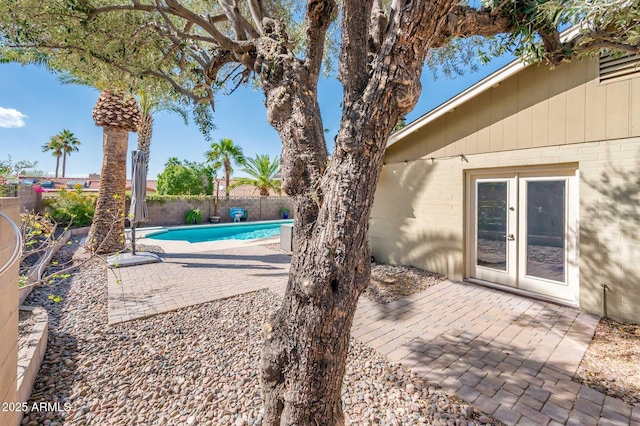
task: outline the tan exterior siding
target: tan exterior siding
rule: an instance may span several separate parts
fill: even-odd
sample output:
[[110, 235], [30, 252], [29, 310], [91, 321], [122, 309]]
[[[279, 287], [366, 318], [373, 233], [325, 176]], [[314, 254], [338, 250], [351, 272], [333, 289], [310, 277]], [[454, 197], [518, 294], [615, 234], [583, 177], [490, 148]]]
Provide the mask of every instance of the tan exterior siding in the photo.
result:
[[604, 84], [598, 83], [598, 66], [596, 61], [568, 63], [553, 70], [540, 66], [530, 66], [507, 80], [497, 87], [489, 90], [389, 147], [387, 151], [387, 163], [399, 162], [423, 157], [493, 152], [596, 141], [640, 136], [640, 78], [630, 79]]
[[[465, 173], [472, 170], [506, 167], [528, 167], [561, 164], [577, 164], [579, 172], [579, 288], [579, 304], [584, 311], [599, 314], [601, 310], [601, 284], [608, 285], [607, 306], [609, 316], [640, 323], [640, 270], [636, 266], [640, 257], [640, 96], [640, 78], [599, 85], [596, 62], [575, 62], [551, 71], [542, 67], [530, 67], [413, 133], [389, 147], [376, 194], [371, 223], [372, 254], [380, 261], [395, 264], [405, 264], [442, 273], [454, 279], [463, 279], [468, 272], [465, 267]], [[464, 153], [465, 158], [440, 158]]]

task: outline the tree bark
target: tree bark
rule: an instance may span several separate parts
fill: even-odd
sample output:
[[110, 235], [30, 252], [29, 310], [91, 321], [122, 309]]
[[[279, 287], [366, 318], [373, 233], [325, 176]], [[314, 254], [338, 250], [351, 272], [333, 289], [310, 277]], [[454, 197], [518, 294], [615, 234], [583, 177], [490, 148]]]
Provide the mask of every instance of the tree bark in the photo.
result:
[[150, 155], [150, 146], [152, 137], [153, 123], [153, 117], [149, 114], [143, 114], [138, 128], [138, 150], [144, 152], [146, 156], [147, 160], [147, 167], [148, 167]]
[[96, 205], [95, 214], [87, 239], [86, 245], [89, 249], [98, 253], [111, 253], [124, 250], [125, 246], [124, 230], [126, 171], [128, 136], [127, 130], [117, 127], [104, 126], [103, 131], [103, 162], [101, 174], [99, 194]]
[[63, 155], [62, 175], [62, 178], [64, 178], [66, 174], [66, 152], [64, 152]]
[[[356, 155], [335, 153], [330, 169], [326, 171], [321, 187], [322, 203], [319, 210], [313, 199], [306, 201], [302, 195], [296, 197], [294, 231], [296, 247], [292, 260], [288, 284], [282, 307], [265, 325], [263, 330], [264, 346], [262, 357], [262, 376], [265, 393], [265, 425], [323, 424], [330, 425], [343, 425], [344, 419], [341, 402], [341, 390], [349, 344], [350, 331], [359, 296], [368, 284], [370, 273], [370, 261], [368, 245], [368, 220], [384, 151], [363, 149]], [[372, 132], [391, 125], [383, 123], [373, 129], [361, 120], [353, 123], [353, 131], [338, 138], [349, 138], [349, 144], [367, 147]], [[370, 117], [376, 106], [362, 106], [361, 117]], [[303, 122], [312, 122], [307, 115]]]
[[230, 187], [229, 189], [230, 184], [231, 164], [229, 159], [225, 158], [223, 162], [223, 166], [225, 174], [225, 198], [228, 199], [230, 194]]

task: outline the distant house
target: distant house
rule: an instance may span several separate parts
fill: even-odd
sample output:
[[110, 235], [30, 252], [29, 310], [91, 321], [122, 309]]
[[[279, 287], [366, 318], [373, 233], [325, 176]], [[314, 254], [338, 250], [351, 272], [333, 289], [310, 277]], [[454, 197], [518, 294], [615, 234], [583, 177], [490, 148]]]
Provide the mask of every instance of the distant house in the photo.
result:
[[39, 185], [48, 190], [58, 190], [62, 188], [69, 189], [73, 189], [78, 184], [82, 186], [83, 190], [88, 192], [97, 191], [99, 188], [99, 176], [94, 176], [87, 178], [83, 177], [65, 178], [60, 178], [36, 176], [20, 176], [20, 182], [24, 185]]
[[[26, 176], [21, 176], [20, 181], [22, 184], [29, 185], [37, 184], [48, 190], [58, 190], [62, 188], [69, 189], [73, 189], [77, 184], [81, 185], [84, 192], [98, 192], [100, 185], [100, 176], [96, 174], [92, 174], [88, 177], [61, 178]], [[147, 180], [147, 192], [155, 192], [156, 190], [157, 180]], [[127, 180], [126, 189], [130, 191], [131, 185], [131, 180]]]
[[640, 323], [640, 246], [640, 71], [637, 66], [640, 56], [618, 58], [604, 57], [599, 60], [573, 61], [554, 69], [515, 61], [393, 134], [388, 142], [372, 214], [370, 236], [373, 256], [380, 261], [414, 266], [448, 275], [452, 279], [469, 281], [571, 305], [594, 314], [606, 313], [616, 319]]

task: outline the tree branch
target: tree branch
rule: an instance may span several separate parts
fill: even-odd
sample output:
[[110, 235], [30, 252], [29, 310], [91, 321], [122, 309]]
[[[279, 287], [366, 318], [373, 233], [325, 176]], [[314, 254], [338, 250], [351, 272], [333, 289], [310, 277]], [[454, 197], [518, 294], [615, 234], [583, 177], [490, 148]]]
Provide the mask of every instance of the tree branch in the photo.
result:
[[212, 91], [208, 87], [208, 96], [199, 96], [184, 88], [178, 83], [170, 76], [166, 74], [153, 70], [146, 70], [141, 73], [151, 75], [164, 80], [171, 84], [174, 89], [181, 94], [191, 99], [196, 103], [211, 102], [212, 108], [214, 104]]
[[307, 24], [305, 65], [309, 72], [310, 80], [315, 88], [319, 76], [324, 54], [324, 44], [327, 31], [331, 23], [335, 17], [336, 5], [334, 0], [309, 0], [307, 4], [306, 18]]
[[382, 7], [382, 0], [374, 0], [371, 12], [369, 27], [369, 52], [368, 63], [372, 61], [374, 56], [378, 54], [383, 40], [385, 30], [388, 23]]
[[219, 22], [219, 16], [211, 19], [206, 18], [195, 13], [183, 6], [176, 0], [165, 0], [166, 6], [163, 6], [160, 0], [156, 0], [156, 5], [141, 4], [135, 1], [133, 5], [116, 5], [97, 8], [90, 12], [87, 19], [92, 19], [96, 17], [100, 14], [116, 11], [132, 11], [155, 12], [179, 17], [200, 27], [212, 37], [218, 45], [224, 49], [234, 51], [238, 53], [244, 53], [243, 47], [226, 36], [215, 27], [214, 22]]
[[[208, 20], [201, 16], [184, 7], [176, 0], [166, 0], [166, 10], [175, 16], [178, 16], [199, 26], [211, 35], [223, 49], [231, 50], [235, 51], [238, 46], [234, 41], [225, 36], [212, 24]], [[161, 9], [158, 2], [158, 12]]]
[[244, 30], [241, 24], [239, 19], [240, 13], [237, 4], [237, 0], [218, 0], [218, 4], [219, 4], [231, 25], [233, 29], [235, 36], [236, 40], [246, 40], [247, 38]]
[[610, 49], [625, 52], [632, 54], [640, 54], [640, 44], [634, 45], [626, 44], [618, 42], [612, 41], [602, 40], [604, 41], [595, 41], [585, 44], [581, 46], [580, 51], [589, 51], [606, 49]]
[[344, 87], [344, 100], [355, 99], [361, 95], [367, 84], [369, 76], [367, 69], [367, 62], [369, 31], [373, 2], [373, 0], [344, 0], [343, 4], [342, 49], [340, 57], [339, 78]]
[[250, 12], [252, 16], [254, 23], [256, 26], [260, 35], [264, 35], [264, 31], [262, 23], [263, 18], [266, 16], [263, 5], [262, 0], [249, 0], [248, 3]]
[[467, 6], [456, 5], [452, 7], [447, 15], [445, 22], [441, 26], [433, 43], [430, 47], [435, 48], [444, 46], [450, 38], [455, 37], [488, 36], [493, 36], [500, 33], [512, 32], [514, 28], [511, 18], [498, 14], [492, 9], [485, 8], [477, 9]]

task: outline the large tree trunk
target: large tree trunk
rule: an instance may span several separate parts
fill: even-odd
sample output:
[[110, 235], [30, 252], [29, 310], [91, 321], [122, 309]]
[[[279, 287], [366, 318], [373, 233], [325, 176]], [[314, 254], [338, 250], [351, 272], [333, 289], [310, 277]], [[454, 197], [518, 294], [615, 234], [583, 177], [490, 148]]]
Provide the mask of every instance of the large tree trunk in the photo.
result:
[[103, 161], [98, 199], [96, 204], [95, 215], [87, 239], [87, 247], [93, 251], [100, 253], [111, 253], [124, 250], [124, 223], [126, 171], [128, 136], [127, 130], [121, 128], [106, 126], [103, 130]]
[[[341, 402], [341, 390], [349, 344], [350, 331], [359, 296], [368, 284], [370, 273], [370, 261], [368, 245], [368, 223], [378, 176], [382, 165], [383, 150], [367, 150], [373, 132], [389, 126], [382, 120], [374, 129], [362, 122], [356, 122], [340, 138], [348, 139], [359, 153], [335, 152], [330, 168], [326, 171], [320, 191], [322, 200], [307, 199], [301, 194], [295, 198], [294, 239], [296, 243], [287, 288], [281, 309], [265, 325], [263, 332], [265, 343], [262, 356], [262, 376], [265, 393], [265, 425], [345, 424]], [[314, 122], [309, 115], [297, 118], [299, 127]], [[374, 106], [362, 109], [361, 117], [370, 117]], [[322, 126], [306, 133], [322, 133]]]
[[63, 155], [62, 175], [62, 178], [64, 178], [66, 174], [66, 152], [64, 152]]
[[59, 168], [60, 158], [58, 155], [56, 158], [56, 166], [55, 177], [58, 178], [59, 176]]
[[264, 84], [270, 121], [283, 140], [282, 167], [283, 189], [295, 198], [294, 240], [296, 244], [283, 305], [265, 325], [263, 331], [265, 342], [262, 357], [262, 372], [266, 425], [342, 425], [344, 421], [341, 402], [341, 389], [349, 343], [350, 331], [359, 296], [368, 284], [370, 277], [370, 258], [368, 244], [369, 219], [377, 183], [382, 167], [387, 138], [397, 121], [414, 107], [421, 90], [419, 79], [426, 54], [438, 27], [445, 19], [453, 0], [435, 0], [427, 6], [407, 3], [403, 12], [395, 15], [379, 53], [379, 61], [367, 62], [368, 53], [362, 29], [368, 25], [372, 2], [352, 0], [343, 2], [343, 52], [340, 65], [340, 78], [344, 86], [343, 114], [331, 161], [325, 171], [326, 155], [314, 81], [305, 80], [305, 73], [285, 70], [280, 85], [273, 87]]
[[149, 114], [143, 114], [138, 129], [138, 150], [145, 152], [147, 160], [147, 167], [148, 167], [150, 155], [150, 146], [152, 137], [153, 123], [153, 117]]

